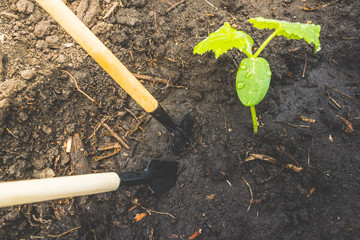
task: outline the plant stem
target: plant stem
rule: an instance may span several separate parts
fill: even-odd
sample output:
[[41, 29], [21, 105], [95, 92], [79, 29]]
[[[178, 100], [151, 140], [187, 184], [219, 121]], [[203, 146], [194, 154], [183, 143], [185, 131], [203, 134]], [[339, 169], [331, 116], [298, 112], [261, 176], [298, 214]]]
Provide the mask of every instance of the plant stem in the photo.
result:
[[257, 133], [258, 126], [257, 128], [257, 119], [256, 115], [255, 106], [250, 106], [251, 113], [253, 124], [254, 135], [255, 134]]
[[253, 56], [253, 58], [257, 58], [258, 56], [269, 42], [274, 38], [279, 30], [278, 28], [277, 30], [272, 33], [261, 45], [259, 49], [257, 50]]

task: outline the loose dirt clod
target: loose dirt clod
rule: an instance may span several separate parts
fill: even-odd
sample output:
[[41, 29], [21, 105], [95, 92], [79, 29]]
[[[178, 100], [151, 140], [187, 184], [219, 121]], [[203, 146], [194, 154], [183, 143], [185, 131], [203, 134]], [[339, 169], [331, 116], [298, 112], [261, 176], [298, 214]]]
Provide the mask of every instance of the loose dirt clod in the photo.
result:
[[28, 14], [32, 13], [34, 9], [34, 5], [33, 3], [26, 0], [21, 0], [16, 3], [16, 7], [17, 11], [22, 12]]

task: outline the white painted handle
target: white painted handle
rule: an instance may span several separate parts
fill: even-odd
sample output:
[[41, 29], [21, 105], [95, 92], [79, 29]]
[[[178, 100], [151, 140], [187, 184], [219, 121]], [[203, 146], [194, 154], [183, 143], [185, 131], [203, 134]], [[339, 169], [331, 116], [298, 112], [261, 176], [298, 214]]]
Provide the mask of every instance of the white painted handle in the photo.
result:
[[0, 207], [4, 207], [23, 204], [45, 201], [77, 196], [88, 195], [112, 191], [116, 190], [120, 184], [120, 179], [117, 173], [97, 173], [95, 174], [91, 174], [72, 176], [57, 177], [55, 178], [39, 179], [25, 180], [0, 183]]
[[158, 106], [158, 102], [144, 87], [134, 76], [115, 56], [85, 25], [61, 0], [34, 0], [42, 7], [59, 23], [90, 56], [118, 83], [140, 106], [150, 113], [156, 110]]

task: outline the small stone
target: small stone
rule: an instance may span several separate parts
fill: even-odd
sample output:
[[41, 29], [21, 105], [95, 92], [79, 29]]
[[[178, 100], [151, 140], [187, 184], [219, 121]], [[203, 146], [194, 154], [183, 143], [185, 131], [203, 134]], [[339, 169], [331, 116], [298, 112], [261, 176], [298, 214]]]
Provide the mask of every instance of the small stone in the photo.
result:
[[27, 120], [28, 119], [28, 115], [26, 113], [22, 112], [20, 112], [19, 115], [20, 120], [23, 122]]
[[30, 80], [35, 77], [36, 73], [33, 69], [29, 70], [24, 70], [20, 72], [21, 77], [25, 80]]
[[[0, 82], [4, 81], [5, 79], [5, 69], [6, 55], [4, 55], [0, 50]], [[0, 44], [1, 42], [1, 37], [0, 39]]]
[[53, 36], [48, 36], [45, 38], [45, 42], [49, 44], [53, 44], [52, 45], [60, 43], [59, 42], [59, 37], [55, 35], [51, 35]]
[[47, 21], [42, 21], [36, 24], [34, 31], [34, 32], [36, 36], [41, 38], [44, 37], [49, 34], [52, 28], [51, 23], [48, 19]]
[[31, 164], [33, 168], [37, 170], [41, 170], [41, 169], [45, 168], [45, 166], [46, 162], [43, 159], [39, 158], [32, 158], [31, 160]]
[[67, 124], [65, 128], [66, 132], [68, 135], [72, 135], [74, 133], [75, 129], [75, 123], [69, 123], [71, 124]]
[[[22, 170], [25, 168], [26, 164], [26, 162], [22, 160], [18, 160], [7, 169], [7, 173], [8, 171], [9, 175], [11, 175], [15, 176], [17, 178], [21, 177], [22, 176], [23, 176]], [[14, 134], [16, 134], [15, 132]]]
[[146, 6], [147, 2], [146, 0], [123, 0], [123, 4], [127, 7], [133, 6], [137, 8], [141, 8], [145, 6]]
[[64, 99], [68, 99], [70, 96], [72, 92], [70, 89], [64, 89], [62, 90], [62, 94], [64, 98]]
[[0, 126], [2, 125], [9, 112], [10, 103], [9, 102], [7, 98], [0, 100]]
[[56, 62], [60, 63], [64, 63], [67, 62], [67, 59], [65, 55], [61, 54], [60, 54], [56, 60]]
[[48, 44], [43, 40], [38, 40], [36, 43], [35, 48], [42, 50], [48, 47]]
[[191, 95], [193, 99], [193, 100], [198, 101], [202, 100], [203, 96], [202, 93], [196, 90], [193, 90]]
[[161, 57], [165, 56], [166, 52], [167, 48], [166, 50], [166, 45], [164, 44], [165, 45], [161, 45], [155, 49], [154, 53], [154, 57], [157, 58], [163, 58]]
[[52, 133], [52, 129], [49, 127], [45, 125], [43, 125], [42, 128], [43, 132], [48, 135], [50, 135]]
[[16, 9], [18, 12], [22, 12], [28, 14], [32, 13], [34, 9], [34, 4], [26, 0], [21, 0], [16, 3]]
[[73, 43], [66, 43], [65, 42], [64, 47], [69, 48], [73, 46]]
[[139, 47], [142, 48], [146, 47], [148, 44], [148, 43], [147, 39], [142, 36], [138, 36], [134, 41], [134, 44]]
[[17, 209], [12, 209], [11, 211], [4, 216], [4, 219], [7, 221], [14, 221], [18, 219], [19, 217], [20, 219], [20, 211]]
[[69, 155], [64, 155], [61, 159], [61, 166], [63, 166], [69, 162], [70, 160], [70, 159]]
[[40, 178], [38, 179], [45, 178], [51, 178], [55, 176], [55, 174], [53, 170], [50, 168], [48, 167], [42, 170], [34, 170], [33, 175], [34, 178]]

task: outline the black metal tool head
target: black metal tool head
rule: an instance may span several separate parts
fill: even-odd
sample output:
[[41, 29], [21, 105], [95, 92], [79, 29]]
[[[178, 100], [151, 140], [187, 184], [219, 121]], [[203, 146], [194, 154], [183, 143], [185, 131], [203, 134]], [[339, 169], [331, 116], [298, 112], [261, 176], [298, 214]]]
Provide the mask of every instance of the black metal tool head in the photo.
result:
[[186, 147], [188, 147], [191, 141], [193, 125], [194, 125], [194, 119], [190, 113], [187, 111], [181, 120], [178, 124], [175, 123], [163, 108], [159, 105], [157, 109], [153, 112], [151, 114], [154, 118], [160, 122], [168, 131], [170, 131], [173, 136], [173, 138], [169, 148], [170, 152], [174, 154], [174, 155], [178, 155], [185, 150]]
[[188, 112], [187, 111], [181, 120], [177, 125], [178, 128], [174, 131], [172, 133], [173, 137], [172, 141], [170, 145], [169, 151], [175, 155], [178, 155], [186, 149], [190, 144], [192, 135], [192, 131], [194, 122], [192, 115]]
[[177, 168], [178, 164], [177, 162], [169, 161], [151, 160], [153, 161], [150, 161], [145, 171], [149, 172], [149, 182], [147, 183], [150, 188], [151, 191], [155, 194], [162, 193], [174, 187], [176, 183], [177, 175]]
[[121, 180], [120, 186], [130, 186], [143, 184], [147, 184], [150, 188], [151, 191], [155, 194], [159, 194], [164, 192], [170, 189], [175, 186], [177, 177], [177, 169], [178, 163], [171, 161], [151, 160], [147, 167], [144, 171], [123, 173], [118, 173]]

